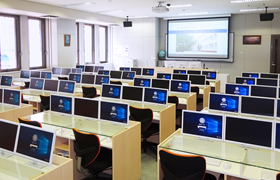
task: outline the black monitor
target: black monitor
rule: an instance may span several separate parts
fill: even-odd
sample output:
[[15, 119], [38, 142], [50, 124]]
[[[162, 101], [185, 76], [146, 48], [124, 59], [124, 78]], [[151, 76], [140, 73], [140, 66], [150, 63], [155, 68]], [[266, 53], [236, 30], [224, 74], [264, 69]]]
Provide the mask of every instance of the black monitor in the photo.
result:
[[276, 117], [279, 118], [280, 118], [280, 99], [277, 99], [277, 107], [276, 112], [277, 110], [276, 114]]
[[53, 67], [52, 70], [52, 74], [56, 75], [60, 75], [61, 73], [61, 68], [57, 67]]
[[31, 72], [31, 76], [29, 77], [33, 78], [32, 77], [36, 78], [40, 78], [40, 71], [29, 71]]
[[252, 85], [251, 88], [251, 96], [255, 96], [266, 97], [276, 98], [277, 94], [277, 87], [266, 86]]
[[82, 72], [86, 71], [85, 70], [85, 66], [83, 65], [76, 65], [76, 68], [78, 68], [82, 69]]
[[161, 88], [169, 90], [170, 84], [170, 80], [160, 79], [152, 79], [152, 83], [151, 87], [157, 88]]
[[256, 78], [244, 77], [236, 77], [235, 79], [235, 83], [238, 84], [250, 85], [254, 85], [256, 80]]
[[81, 77], [82, 75], [78, 73], [70, 73], [69, 76], [69, 80], [74, 81], [77, 83], [80, 83], [81, 81]]
[[41, 78], [50, 79], [52, 78], [52, 72], [45, 72], [41, 71], [41, 75], [40, 76]]
[[44, 80], [46, 79], [36, 78], [31, 78], [30, 85], [30, 89], [32, 89], [43, 90]]
[[58, 85], [59, 81], [58, 80], [46, 79], [45, 78], [44, 86], [44, 90], [47, 91], [51, 91], [56, 92], [58, 88]]
[[82, 69], [80, 68], [72, 68], [71, 71], [71, 73], [82, 73]]
[[108, 75], [96, 75], [95, 84], [98, 85], [102, 85], [104, 82], [104, 84], [108, 84], [110, 80], [110, 76]]
[[223, 140], [223, 115], [207, 113], [205, 113], [193, 111], [184, 110], [182, 114], [182, 134], [192, 135], [193, 136], [205, 138], [209, 138], [219, 140]]
[[4, 89], [0, 88], [0, 103], [3, 103], [3, 90]]
[[95, 75], [87, 74], [83, 74], [82, 77], [82, 81], [80, 81], [84, 84], [94, 84], [95, 80]]
[[[1, 138], [0, 139], [0, 149], [6, 150], [12, 152], [14, 152], [15, 144], [18, 131], [19, 124], [17, 123], [6, 120], [2, 120], [1, 118], [0, 123], [0, 137], [3, 137]], [[1, 152], [2, 155], [2, 153], [4, 154], [6, 152]]]
[[172, 79], [179, 80], [188, 80], [188, 75], [186, 74], [172, 74]]
[[242, 96], [241, 99], [241, 113], [256, 115], [259, 115], [273, 117], [274, 115], [274, 105], [275, 99], [271, 98], [264, 98], [256, 97]]
[[98, 72], [99, 75], [109, 75], [110, 74], [110, 70], [103, 70], [99, 69]]
[[1, 85], [6, 86], [11, 86], [12, 84], [13, 76], [1, 76]]
[[144, 91], [142, 87], [125, 86], [124, 86], [123, 87], [122, 99], [124, 100], [137, 101], [142, 101], [143, 99], [143, 93]]
[[121, 79], [123, 71], [115, 71], [111, 70], [110, 73], [110, 78]]
[[74, 100], [74, 115], [83, 116], [83, 117], [98, 118], [99, 102], [100, 101], [92, 99], [86, 98], [79, 98], [75, 97]]
[[20, 70], [20, 78], [28, 78], [26, 79], [30, 78], [30, 71], [28, 70]]
[[123, 71], [122, 75], [122, 79], [133, 80], [135, 76], [136, 72], [134, 71]]
[[152, 68], [143, 68], [142, 71], [142, 75], [145, 76], [154, 76], [154, 69]]
[[71, 73], [71, 68], [62, 68], [61, 73], [61, 75], [69, 75], [70, 71]]
[[259, 73], [249, 72], [242, 72], [242, 76], [241, 74], [242, 77], [247, 77], [258, 78], [259, 77]]
[[280, 149], [280, 123], [276, 123], [275, 126], [275, 148], [278, 152]]
[[224, 111], [238, 113], [239, 109], [239, 96], [235, 95], [223, 94], [214, 93], [210, 93], [209, 96], [209, 106], [208, 104], [209, 109], [219, 111]]
[[248, 96], [250, 92], [250, 85], [234, 84], [226, 84], [225, 89], [225, 93], [228, 94], [243, 95], [244, 95]]
[[60, 80], [59, 82], [59, 86], [58, 91], [64, 93], [68, 93], [73, 94], [75, 89], [75, 81]]
[[173, 73], [186, 74], [187, 74], [186, 71], [187, 70], [179, 70], [173, 69]]
[[142, 75], [142, 68], [139, 68], [131, 67], [131, 71], [135, 71], [136, 73], [136, 75]]
[[168, 92], [166, 89], [150, 88], [144, 88], [144, 102], [160, 104], [165, 105], [167, 104], [167, 100]]
[[189, 81], [191, 81], [191, 84], [198, 85], [205, 85], [206, 83], [206, 76], [204, 75], [196, 75], [190, 74], [189, 77]]
[[102, 88], [101, 97], [104, 97], [117, 99], [121, 99], [121, 93], [122, 87], [121, 85], [109, 84], [102, 84]]
[[187, 74], [190, 74], [201, 75], [201, 71], [199, 70], [187, 70]]
[[94, 72], [94, 66], [85, 66], [85, 72]]
[[214, 80], [218, 77], [215, 76], [217, 76], [217, 72], [215, 71], [202, 71], [202, 75], [205, 75], [206, 77], [206, 79]]
[[71, 114], [72, 114], [72, 97], [71, 97], [56, 95], [51, 94], [50, 99], [50, 110], [53, 111], [62, 113]]
[[225, 138], [226, 141], [234, 142], [236, 143], [248, 145], [258, 146], [268, 148], [272, 148], [272, 129], [273, 123], [270, 121], [259, 120], [246, 118], [242, 117], [232, 116], [226, 116]]
[[129, 110], [129, 104], [125, 103], [109, 102], [105, 101], [101, 101], [100, 114], [100, 119], [103, 120], [110, 121], [116, 123], [128, 124], [129, 122], [129, 114], [128, 116]]
[[190, 92], [190, 88], [191, 86], [190, 81], [175, 80], [171, 80], [171, 82], [170, 91], [177, 92], [185, 93], [189, 93]]
[[262, 78], [257, 78], [256, 85], [260, 85], [273, 86], [278, 86], [278, 79], [274, 79]]
[[21, 105], [21, 92], [20, 90], [4, 89], [4, 95], [3, 93], [4, 100], [3, 102], [7, 104], [19, 106]]
[[122, 71], [130, 71], [130, 67], [119, 67], [119, 70]]
[[260, 73], [260, 78], [267, 78], [274, 79], [278, 79], [279, 74], [274, 73], [276, 74], [272, 73]]
[[147, 78], [134, 78], [134, 86], [149, 87], [150, 87], [151, 83], [151, 79]]
[[103, 70], [104, 68], [104, 66], [95, 66], [94, 68], [94, 72], [98, 72], [99, 70]]
[[171, 73], [157, 73], [157, 78], [162, 79], [171, 79]]

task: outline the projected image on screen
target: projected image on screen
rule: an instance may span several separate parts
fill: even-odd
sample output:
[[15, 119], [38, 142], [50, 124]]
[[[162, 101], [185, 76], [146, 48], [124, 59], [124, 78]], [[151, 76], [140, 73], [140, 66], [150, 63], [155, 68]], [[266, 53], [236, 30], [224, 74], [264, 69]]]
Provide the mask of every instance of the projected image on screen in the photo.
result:
[[100, 118], [101, 119], [115, 122], [127, 124], [128, 122], [128, 110], [129, 106], [128, 104], [120, 103], [109, 102], [101, 101], [101, 105], [100, 112], [101, 113]]
[[239, 96], [231, 95], [220, 94], [210, 93], [209, 100], [209, 109], [221, 111], [236, 112], [237, 114], [239, 107]]
[[51, 95], [51, 111], [53, 111], [63, 113], [72, 114], [72, 97], [61, 96], [55, 95]]
[[250, 87], [249, 85], [231, 84], [226, 84], [225, 93], [228, 94], [244, 95], [248, 96], [249, 95], [249, 91]]

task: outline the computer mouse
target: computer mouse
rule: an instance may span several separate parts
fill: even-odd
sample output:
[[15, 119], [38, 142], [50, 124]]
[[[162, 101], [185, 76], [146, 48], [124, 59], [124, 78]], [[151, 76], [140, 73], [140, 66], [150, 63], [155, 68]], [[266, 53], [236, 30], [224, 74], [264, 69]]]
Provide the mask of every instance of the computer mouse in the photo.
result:
[[229, 163], [224, 163], [223, 165], [224, 169], [230, 169], [231, 168], [231, 164]]

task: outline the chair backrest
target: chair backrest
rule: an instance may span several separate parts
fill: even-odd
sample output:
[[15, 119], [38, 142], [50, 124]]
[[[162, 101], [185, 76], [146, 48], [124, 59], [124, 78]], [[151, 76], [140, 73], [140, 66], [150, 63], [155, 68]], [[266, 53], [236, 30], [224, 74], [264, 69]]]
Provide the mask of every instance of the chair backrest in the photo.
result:
[[122, 85], [122, 82], [120, 81], [114, 81], [110, 80], [110, 84], [113, 84]]
[[280, 172], [276, 174], [276, 180], [280, 180]]
[[206, 81], [206, 85], [210, 85], [210, 81]]
[[61, 80], [68, 80], [68, 77], [60, 77], [59, 75], [58, 79]]
[[196, 92], [198, 98], [199, 92], [199, 87], [195, 86], [194, 86], [192, 87], [191, 88], [191, 92]]
[[168, 103], [172, 103], [176, 104], [176, 106], [177, 108], [179, 104], [179, 100], [177, 96], [168, 96]]
[[82, 86], [83, 96], [84, 97], [88, 98], [92, 98], [96, 97], [97, 91], [95, 87], [92, 87]]
[[130, 107], [130, 117], [131, 119], [136, 121], [141, 122], [141, 132], [143, 132], [151, 125], [153, 118], [153, 111], [151, 109], [147, 108], [139, 108], [131, 106]]
[[99, 137], [95, 134], [91, 133], [85, 133], [80, 131], [75, 128], [73, 128], [74, 135], [75, 137], [74, 146], [74, 150], [76, 154], [76, 156], [82, 157], [82, 161], [81, 164], [83, 167], [87, 167], [89, 165], [95, 160], [99, 153], [101, 148], [100, 143]]
[[41, 111], [46, 111], [50, 109], [50, 96], [40, 95], [41, 103], [41, 107], [40, 105]]
[[159, 154], [160, 158], [161, 168], [163, 172], [164, 177], [163, 180], [203, 180], [205, 175], [206, 167], [206, 162], [204, 157], [196, 155], [188, 155], [176, 154], [166, 150], [160, 150]]
[[24, 87], [26, 89], [28, 89], [30, 85], [30, 82], [29, 81], [25, 81], [24, 84], [25, 84]]
[[20, 123], [21, 123], [34, 126], [37, 127], [41, 127], [42, 129], [42, 126], [40, 122], [36, 121], [32, 121], [24, 119], [20, 117], [18, 119]]

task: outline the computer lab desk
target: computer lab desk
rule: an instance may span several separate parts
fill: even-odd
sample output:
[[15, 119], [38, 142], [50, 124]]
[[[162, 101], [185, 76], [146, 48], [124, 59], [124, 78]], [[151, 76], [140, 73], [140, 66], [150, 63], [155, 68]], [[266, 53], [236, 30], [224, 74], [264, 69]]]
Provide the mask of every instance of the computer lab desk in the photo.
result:
[[42, 123], [43, 128], [52, 130], [56, 131], [57, 138], [56, 139], [55, 153], [59, 153], [66, 154], [73, 160], [73, 175], [75, 180], [80, 179], [85, 176], [76, 170], [76, 163], [74, 148], [74, 141], [73, 128], [89, 133], [93, 133], [97, 134], [100, 138], [101, 144], [103, 147], [112, 148], [112, 152], [113, 164], [112, 173], [113, 179], [117, 180], [122, 179], [140, 179], [141, 173], [141, 123], [133, 121], [129, 121], [129, 125], [125, 126], [116, 124], [109, 122], [101, 121], [96, 119], [58, 113], [49, 111], [38, 113], [30, 116], [22, 117], [25, 119], [31, 120], [38, 121]]
[[[225, 174], [225, 179], [229, 180], [233, 177], [237, 177], [247, 179], [262, 180], [264, 175], [268, 175], [274, 177], [270, 180], [276, 180], [276, 175], [280, 170], [280, 153], [272, 150], [264, 149], [250, 148], [241, 146], [237, 144], [227, 142], [217, 141], [212, 141], [198, 138], [193, 136], [185, 135], [181, 135], [181, 129], [179, 129], [158, 145], [158, 151], [164, 149], [180, 154], [184, 154], [199, 155], [210, 158], [222, 160], [219, 166], [211, 165], [207, 164], [206, 166], [207, 170], [223, 174]], [[160, 159], [158, 154], [158, 170], [158, 180], [162, 180], [163, 176], [160, 164]]]
[[4, 104], [0, 104], [0, 119], [3, 119], [15, 122], [18, 122], [18, 117], [26, 116], [29, 115], [33, 114], [33, 109], [31, 105], [25, 104], [21, 104], [21, 106], [17, 106]]

